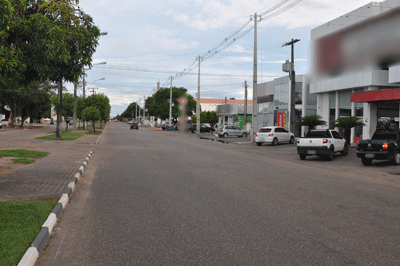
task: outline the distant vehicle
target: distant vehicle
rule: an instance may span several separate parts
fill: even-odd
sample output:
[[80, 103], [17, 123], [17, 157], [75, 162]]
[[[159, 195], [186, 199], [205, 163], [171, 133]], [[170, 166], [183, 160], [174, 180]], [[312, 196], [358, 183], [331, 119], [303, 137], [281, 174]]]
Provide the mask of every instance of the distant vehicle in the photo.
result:
[[372, 164], [372, 159], [379, 160], [392, 160], [396, 165], [400, 165], [400, 135], [398, 129], [377, 129], [373, 135], [371, 139], [365, 140], [359, 140], [357, 147], [357, 151], [356, 153], [358, 158], [361, 158], [363, 165], [368, 166]]
[[247, 137], [249, 134], [249, 132], [240, 128], [241, 127], [235, 126], [222, 126], [217, 129], [217, 134], [220, 138], [224, 137], [225, 138], [231, 136], [243, 137]]
[[139, 129], [138, 124], [137, 122], [133, 122], [133, 120], [130, 124], [130, 128], [131, 130], [134, 129], [138, 130]]
[[1, 121], [1, 125], [3, 126], [7, 126], [8, 120], [9, 119], [4, 119], [2, 120]]
[[[206, 125], [202, 124], [200, 126], [200, 132], [211, 133], [215, 132], [215, 129]], [[195, 124], [191, 124], [188, 128], [189, 131], [193, 133], [195, 133], [197, 128], [197, 125]]]
[[307, 156], [315, 155], [323, 157], [326, 160], [331, 161], [335, 152], [340, 152], [344, 156], [348, 154], [348, 147], [346, 142], [337, 131], [333, 130], [325, 129], [320, 130], [310, 130], [307, 134], [305, 138], [301, 138], [297, 139], [297, 150], [301, 160], [305, 160]]
[[263, 142], [264, 143], [269, 143], [273, 145], [277, 145], [279, 143], [283, 142], [287, 142], [291, 144], [293, 144], [295, 140], [295, 138], [294, 134], [286, 130], [285, 128], [281, 127], [272, 126], [270, 127], [264, 127], [259, 129], [255, 136], [255, 141], [258, 146], [261, 146]]

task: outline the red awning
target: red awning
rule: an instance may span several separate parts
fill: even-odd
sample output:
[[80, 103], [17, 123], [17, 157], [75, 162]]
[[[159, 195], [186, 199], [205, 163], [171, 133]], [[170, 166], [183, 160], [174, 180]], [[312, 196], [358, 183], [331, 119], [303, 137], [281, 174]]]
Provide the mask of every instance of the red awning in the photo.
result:
[[388, 100], [400, 101], [400, 88], [395, 88], [397, 89], [390, 89], [374, 91], [370, 91], [358, 93], [355, 93], [351, 94], [351, 102], [362, 102], [383, 101], [390, 101]]

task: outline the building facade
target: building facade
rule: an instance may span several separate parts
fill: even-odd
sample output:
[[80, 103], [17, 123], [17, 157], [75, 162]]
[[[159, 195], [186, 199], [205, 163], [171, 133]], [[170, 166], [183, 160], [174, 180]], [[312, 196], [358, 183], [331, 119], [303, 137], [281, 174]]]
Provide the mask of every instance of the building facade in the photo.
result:
[[[366, 125], [352, 129], [352, 142], [370, 138], [379, 124], [394, 124], [398, 126], [400, 114], [399, 102], [400, 98], [400, 67], [396, 53], [389, 55], [384, 53], [394, 45], [398, 51], [400, 36], [400, 16], [395, 13], [387, 15], [400, 7], [400, 0], [389, 0], [382, 2], [373, 2], [311, 30], [311, 36], [313, 43], [313, 62], [314, 68], [311, 75], [310, 86], [306, 89], [316, 94], [316, 113], [326, 121], [329, 126], [333, 124], [337, 118], [344, 116], [357, 116]], [[310, 100], [307, 104], [315, 105], [315, 97]], [[395, 19], [393, 23], [385, 23], [388, 18]], [[306, 111], [310, 114], [314, 112], [313, 108]], [[318, 73], [322, 70], [327, 73]]]

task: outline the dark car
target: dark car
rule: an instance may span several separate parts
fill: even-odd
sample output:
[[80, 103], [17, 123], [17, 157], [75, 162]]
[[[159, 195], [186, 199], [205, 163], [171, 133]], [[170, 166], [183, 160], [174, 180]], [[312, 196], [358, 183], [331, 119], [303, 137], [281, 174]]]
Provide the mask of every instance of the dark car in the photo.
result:
[[[213, 128], [205, 125], [201, 125], [200, 128], [200, 132], [211, 133], [212, 133], [216, 130]], [[188, 128], [189, 131], [193, 133], [195, 133], [197, 128], [196, 124], [191, 124]]]
[[138, 123], [136, 122], [131, 122], [130, 124], [130, 128], [131, 130], [134, 129], [138, 130]]

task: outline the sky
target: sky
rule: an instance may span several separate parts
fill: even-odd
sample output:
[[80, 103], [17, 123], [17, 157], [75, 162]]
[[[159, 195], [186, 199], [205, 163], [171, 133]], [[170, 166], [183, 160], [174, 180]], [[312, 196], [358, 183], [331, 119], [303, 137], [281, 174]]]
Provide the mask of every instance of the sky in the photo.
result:
[[[199, 55], [200, 57], [200, 97], [222, 99], [226, 98], [244, 99], [244, 84], [247, 79], [248, 86], [248, 99], [252, 98], [254, 43], [254, 18], [255, 13], [262, 14], [261, 20], [257, 25], [257, 45], [258, 83], [266, 82], [289, 74], [282, 72], [282, 64], [291, 57], [290, 46], [282, 46], [293, 39], [299, 39], [294, 48], [296, 74], [305, 74], [309, 71], [310, 53], [310, 33], [312, 29], [371, 2], [367, 0], [229, 0], [149, 0], [145, 1], [133, 0], [79, 0], [79, 7], [93, 18], [94, 22], [101, 30], [109, 34], [99, 37], [99, 45], [94, 55], [92, 68], [86, 70], [86, 96], [93, 92], [106, 94], [111, 102], [111, 118], [125, 111], [130, 103], [137, 102], [143, 107], [144, 98], [151, 96], [156, 90], [158, 81], [162, 88], [170, 88], [172, 79], [172, 87], [185, 87], [194, 98], [198, 90]], [[248, 23], [245, 28], [231, 38], [232, 34], [239, 30], [243, 23]], [[74, 85], [67, 83], [66, 87], [72, 94]], [[216, 49], [220, 43], [223, 46]], [[81, 89], [77, 94], [83, 94]]]

